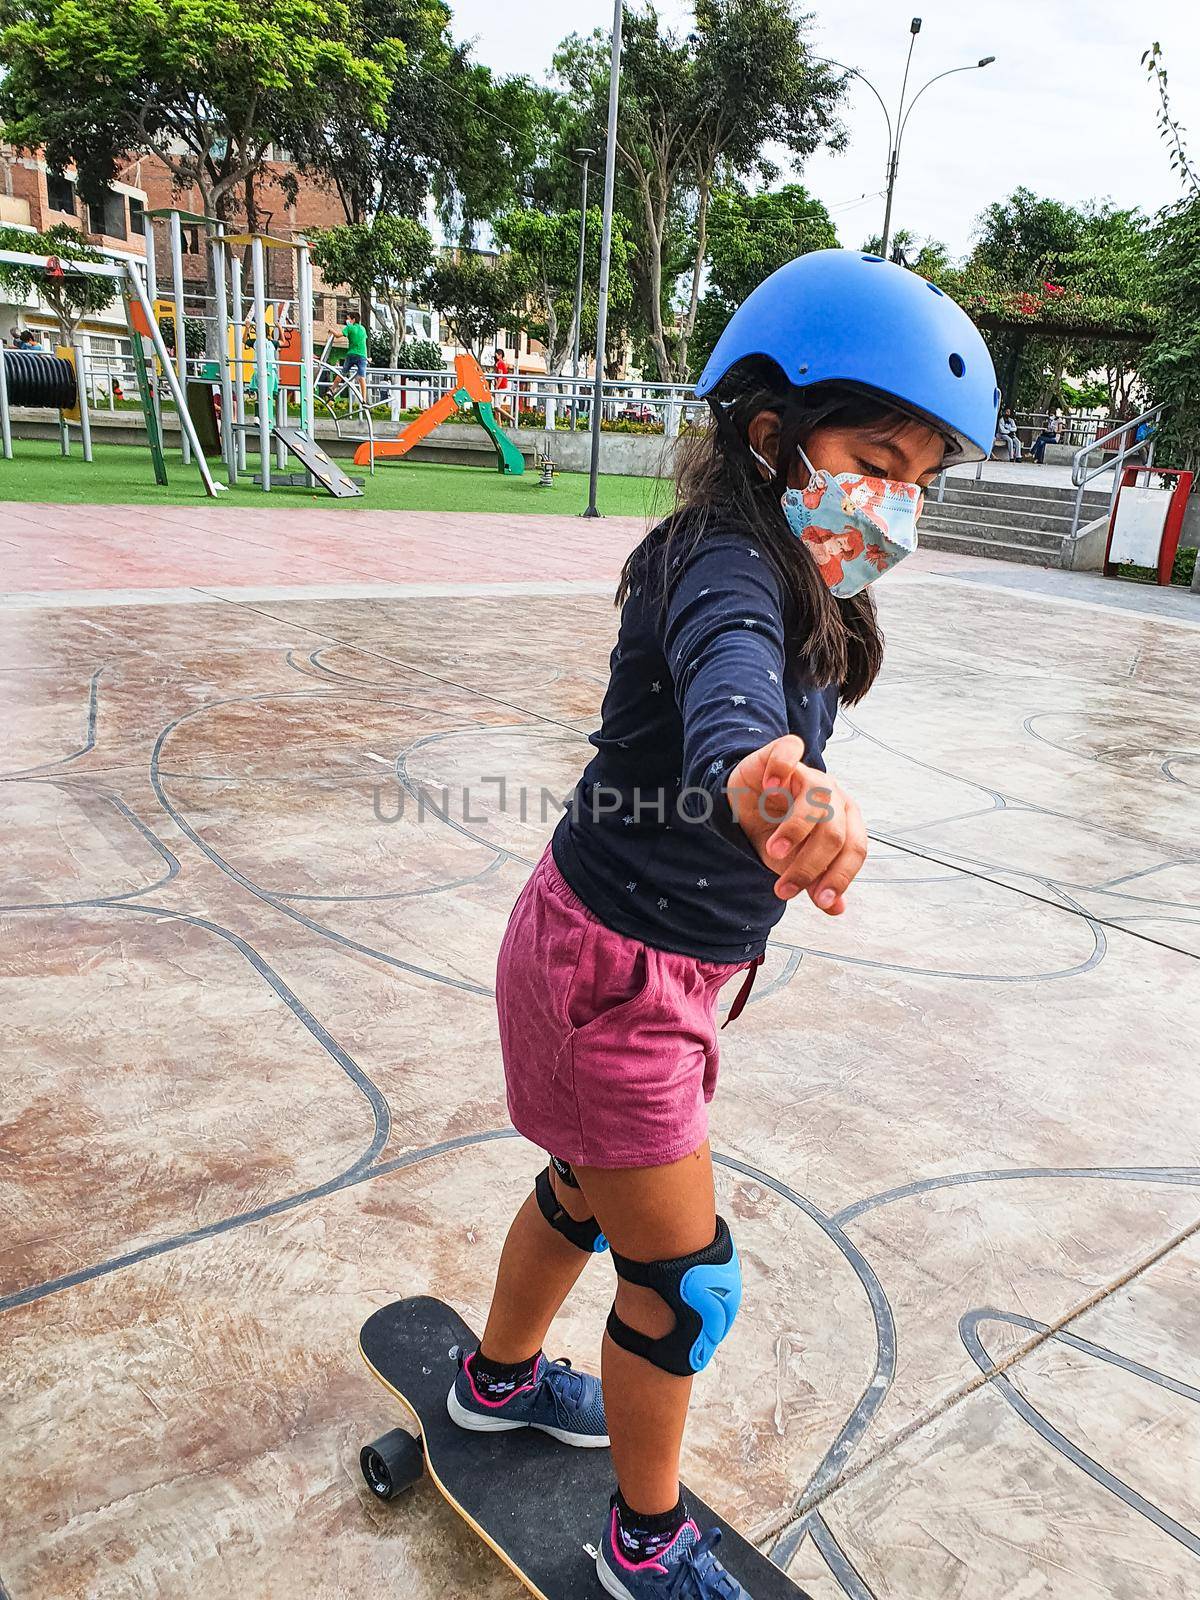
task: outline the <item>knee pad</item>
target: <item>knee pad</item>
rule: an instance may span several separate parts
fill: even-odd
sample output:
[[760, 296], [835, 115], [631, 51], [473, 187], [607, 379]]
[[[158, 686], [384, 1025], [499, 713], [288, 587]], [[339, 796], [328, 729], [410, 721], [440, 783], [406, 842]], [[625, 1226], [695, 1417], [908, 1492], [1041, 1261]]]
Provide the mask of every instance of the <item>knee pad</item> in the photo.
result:
[[575, 1220], [560, 1204], [554, 1192], [550, 1176], [550, 1168], [546, 1168], [538, 1174], [535, 1184], [535, 1195], [541, 1212], [548, 1224], [579, 1249], [588, 1253], [598, 1253], [608, 1249], [608, 1242], [593, 1216], [580, 1222]]
[[677, 1323], [670, 1333], [655, 1340], [632, 1328], [619, 1317], [614, 1306], [608, 1317], [607, 1331], [617, 1345], [674, 1375], [690, 1376], [704, 1369], [732, 1326], [740, 1304], [742, 1289], [740, 1263], [726, 1222], [718, 1216], [716, 1236], [707, 1248], [674, 1260], [645, 1263], [633, 1261], [613, 1251], [613, 1261], [619, 1279], [654, 1290], [673, 1312]]

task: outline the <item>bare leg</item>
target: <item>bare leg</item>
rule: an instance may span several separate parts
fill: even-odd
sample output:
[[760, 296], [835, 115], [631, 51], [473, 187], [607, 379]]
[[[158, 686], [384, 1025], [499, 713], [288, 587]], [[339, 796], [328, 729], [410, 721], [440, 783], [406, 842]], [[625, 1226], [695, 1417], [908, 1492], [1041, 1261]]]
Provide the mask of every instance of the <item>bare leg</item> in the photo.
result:
[[[481, 1344], [482, 1358], [506, 1365], [527, 1360], [542, 1348], [551, 1322], [589, 1260], [589, 1255], [567, 1240], [547, 1223], [532, 1192], [523, 1204], [511, 1226], [502, 1253], [492, 1303]], [[552, 1182], [558, 1203], [578, 1222], [591, 1216], [588, 1202], [580, 1191], [563, 1184], [552, 1171]]]
[[[644, 1262], [675, 1259], [711, 1245], [717, 1228], [710, 1147], [706, 1143], [690, 1155], [665, 1167], [631, 1169], [575, 1168], [575, 1175], [601, 1228], [619, 1254]], [[679, 1458], [693, 1378], [667, 1373], [617, 1345], [606, 1334], [603, 1345], [602, 1374], [606, 1418], [618, 1483], [627, 1503], [648, 1516], [669, 1511], [676, 1505], [679, 1493]], [[674, 1313], [654, 1291], [618, 1280], [616, 1304], [620, 1319], [650, 1337], [664, 1337], [675, 1325]]]

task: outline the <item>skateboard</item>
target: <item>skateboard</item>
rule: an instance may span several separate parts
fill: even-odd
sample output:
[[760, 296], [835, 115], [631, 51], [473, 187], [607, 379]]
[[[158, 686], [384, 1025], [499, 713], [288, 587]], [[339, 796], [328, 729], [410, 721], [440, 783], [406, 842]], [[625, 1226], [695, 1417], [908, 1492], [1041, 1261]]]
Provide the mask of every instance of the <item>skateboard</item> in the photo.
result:
[[[427, 1474], [450, 1505], [538, 1600], [607, 1600], [595, 1571], [596, 1543], [615, 1480], [608, 1449], [570, 1447], [532, 1428], [491, 1435], [463, 1430], [451, 1420], [445, 1403], [457, 1371], [457, 1352], [476, 1348], [478, 1337], [453, 1309], [435, 1298], [421, 1296], [395, 1302], [376, 1311], [360, 1329], [360, 1351], [371, 1373], [409, 1410], [420, 1432], [394, 1429], [361, 1450], [360, 1466], [369, 1489], [379, 1500], [390, 1501]], [[719, 1557], [755, 1600], [812, 1600], [797, 1585], [690, 1490], [684, 1492], [702, 1533], [715, 1526], [722, 1530]]]

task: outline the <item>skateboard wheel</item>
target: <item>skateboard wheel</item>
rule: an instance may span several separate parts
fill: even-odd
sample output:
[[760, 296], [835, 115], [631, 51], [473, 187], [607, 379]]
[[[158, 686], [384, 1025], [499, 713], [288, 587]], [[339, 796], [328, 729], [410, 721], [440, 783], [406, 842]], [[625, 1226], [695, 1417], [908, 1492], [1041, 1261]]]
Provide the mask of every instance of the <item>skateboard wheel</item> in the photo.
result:
[[360, 1467], [365, 1481], [374, 1495], [384, 1501], [389, 1501], [417, 1482], [424, 1472], [424, 1456], [420, 1440], [403, 1429], [394, 1429], [360, 1450]]

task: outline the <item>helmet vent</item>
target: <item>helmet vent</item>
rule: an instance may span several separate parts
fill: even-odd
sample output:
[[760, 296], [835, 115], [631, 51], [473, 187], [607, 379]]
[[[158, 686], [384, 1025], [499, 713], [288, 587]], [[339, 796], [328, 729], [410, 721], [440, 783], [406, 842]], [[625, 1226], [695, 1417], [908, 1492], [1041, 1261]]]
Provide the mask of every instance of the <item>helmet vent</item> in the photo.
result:
[[935, 284], [927, 280], [926, 281], [927, 287], [932, 291], [939, 296], [943, 296], [944, 292]]
[[961, 378], [965, 372], [965, 363], [961, 355], [956, 352], [950, 354], [948, 364], [954, 376]]
[[882, 262], [884, 258], [881, 255], [865, 253], [862, 256], [862, 260], [869, 262]]

